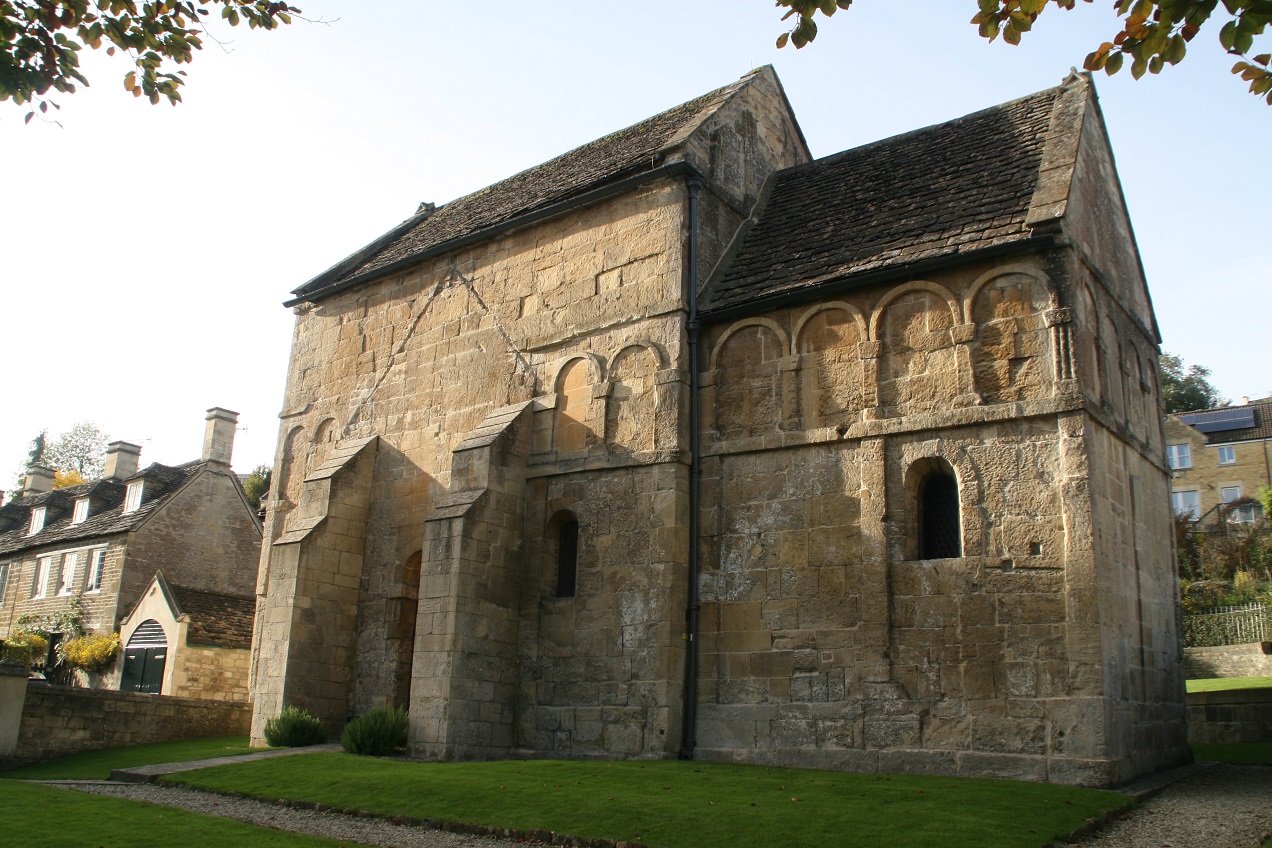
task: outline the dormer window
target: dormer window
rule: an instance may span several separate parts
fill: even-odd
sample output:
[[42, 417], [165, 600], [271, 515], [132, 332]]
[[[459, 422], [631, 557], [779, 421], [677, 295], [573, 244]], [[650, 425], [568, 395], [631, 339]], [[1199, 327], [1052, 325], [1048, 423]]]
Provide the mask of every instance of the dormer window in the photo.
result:
[[28, 530], [28, 535], [34, 535], [40, 532], [44, 527], [46, 515], [46, 507], [43, 506], [33, 507], [30, 517], [30, 522]]
[[128, 483], [126, 493], [124, 508], [123, 513], [129, 513], [136, 511], [141, 506], [144, 485], [144, 481], [139, 480]]
[[73, 514], [71, 524], [78, 524], [82, 523], [87, 519], [89, 512], [89, 498], [80, 498], [75, 501]]

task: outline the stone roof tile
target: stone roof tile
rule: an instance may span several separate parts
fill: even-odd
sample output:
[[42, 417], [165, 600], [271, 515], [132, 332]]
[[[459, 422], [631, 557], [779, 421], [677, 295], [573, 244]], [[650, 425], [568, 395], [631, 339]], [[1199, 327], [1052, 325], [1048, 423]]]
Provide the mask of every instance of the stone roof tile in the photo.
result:
[[169, 583], [168, 587], [175, 602], [178, 606], [177, 614], [186, 614], [190, 616], [186, 641], [190, 645], [208, 645], [227, 648], [250, 649], [253, 629], [256, 602], [254, 597], [232, 595], [188, 588]]

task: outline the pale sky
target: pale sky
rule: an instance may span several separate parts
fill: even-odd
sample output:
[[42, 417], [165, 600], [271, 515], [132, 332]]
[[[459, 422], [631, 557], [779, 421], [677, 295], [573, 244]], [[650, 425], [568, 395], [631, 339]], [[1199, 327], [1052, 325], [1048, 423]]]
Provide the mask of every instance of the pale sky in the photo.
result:
[[[92, 88], [57, 97], [60, 125], [21, 122], [27, 108], [0, 103], [0, 150], [8, 164], [0, 213], [0, 334], [9, 355], [0, 428], [0, 489], [9, 489], [31, 439], [44, 428], [53, 436], [80, 420], [94, 420], [110, 437], [142, 444], [142, 462], [178, 463], [199, 457], [206, 408], [219, 405], [241, 413], [233, 466], [241, 472], [273, 461], [293, 317], [281, 304], [292, 290], [413, 213], [420, 201], [443, 203], [739, 78], [757, 65], [774, 64], [816, 157], [955, 117], [1053, 86], [1117, 28], [1108, 2], [1046, 12], [1021, 47], [983, 42], [969, 23], [976, 0], [862, 1], [823, 25], [818, 41], [802, 51], [774, 49], [781, 16], [769, 0], [669, 0], [568, 2], [493, 0], [478, 5], [400, 0], [293, 0], [312, 19], [269, 34], [214, 27], [226, 49], [210, 42], [189, 67], [183, 104], [151, 106], [123, 91], [124, 61], [88, 54], [84, 63]], [[1187, 60], [1156, 78], [1095, 77], [1166, 349], [1213, 369], [1212, 380], [1228, 398], [1272, 394], [1272, 377], [1262, 362], [1272, 300], [1267, 204], [1272, 195], [1272, 111], [1230, 75], [1213, 25], [1193, 42]]]

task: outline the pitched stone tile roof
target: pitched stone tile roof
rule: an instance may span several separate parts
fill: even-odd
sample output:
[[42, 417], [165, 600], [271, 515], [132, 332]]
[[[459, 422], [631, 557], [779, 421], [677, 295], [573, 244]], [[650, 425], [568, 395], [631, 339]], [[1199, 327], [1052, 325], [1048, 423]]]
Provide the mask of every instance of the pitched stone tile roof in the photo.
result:
[[742, 238], [735, 243], [732, 260], [712, 275], [701, 297], [704, 312], [890, 267], [1029, 238], [1032, 232], [1024, 223], [1037, 185], [1053, 107], [1062, 89], [1055, 88], [948, 122], [887, 139], [778, 172], [771, 179], [767, 201]]
[[[90, 544], [93, 540], [131, 530], [156, 510], [191, 478], [207, 465], [202, 460], [174, 466], [153, 463], [127, 480], [145, 479], [149, 484], [144, 488], [142, 506], [130, 513], [123, 512], [126, 489], [125, 483], [100, 480], [38, 494], [18, 498], [0, 507], [0, 556], [54, 543], [71, 542]], [[74, 501], [84, 495], [92, 499], [89, 517], [81, 524], [71, 524]], [[45, 505], [46, 516], [44, 528], [34, 535], [27, 535], [32, 508]]]
[[481, 190], [409, 219], [387, 235], [292, 292], [300, 298], [312, 299], [351, 280], [448, 243], [619, 180], [653, 170], [660, 165], [691, 129], [749, 81], [756, 71], [731, 84], [580, 147]]
[[178, 609], [174, 610], [177, 615], [186, 614], [190, 616], [186, 642], [190, 645], [207, 645], [227, 648], [250, 649], [252, 636], [256, 601], [254, 597], [237, 596], [188, 588], [168, 583], [170, 594]]

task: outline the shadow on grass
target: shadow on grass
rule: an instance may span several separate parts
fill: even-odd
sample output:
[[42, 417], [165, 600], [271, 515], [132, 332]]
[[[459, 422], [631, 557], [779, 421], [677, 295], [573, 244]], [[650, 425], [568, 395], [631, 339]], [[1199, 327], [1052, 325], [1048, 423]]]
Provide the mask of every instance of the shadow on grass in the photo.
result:
[[224, 737], [104, 749], [83, 752], [2, 772], [0, 778], [35, 780], [82, 780], [107, 779], [113, 769], [127, 768], [151, 764], [181, 762], [251, 753], [260, 749], [250, 748], [248, 737]]
[[679, 761], [607, 762], [513, 761], [478, 763], [425, 763], [356, 757], [340, 754], [312, 755], [229, 765], [174, 775], [163, 780], [213, 791], [311, 802], [388, 817], [401, 816], [525, 831], [546, 830], [583, 837], [700, 848], [770, 848], [777, 845], [823, 844], [904, 845], [913, 848], [1035, 848], [1129, 803], [1126, 797], [1115, 793], [1055, 785], [1000, 780], [863, 774]]

